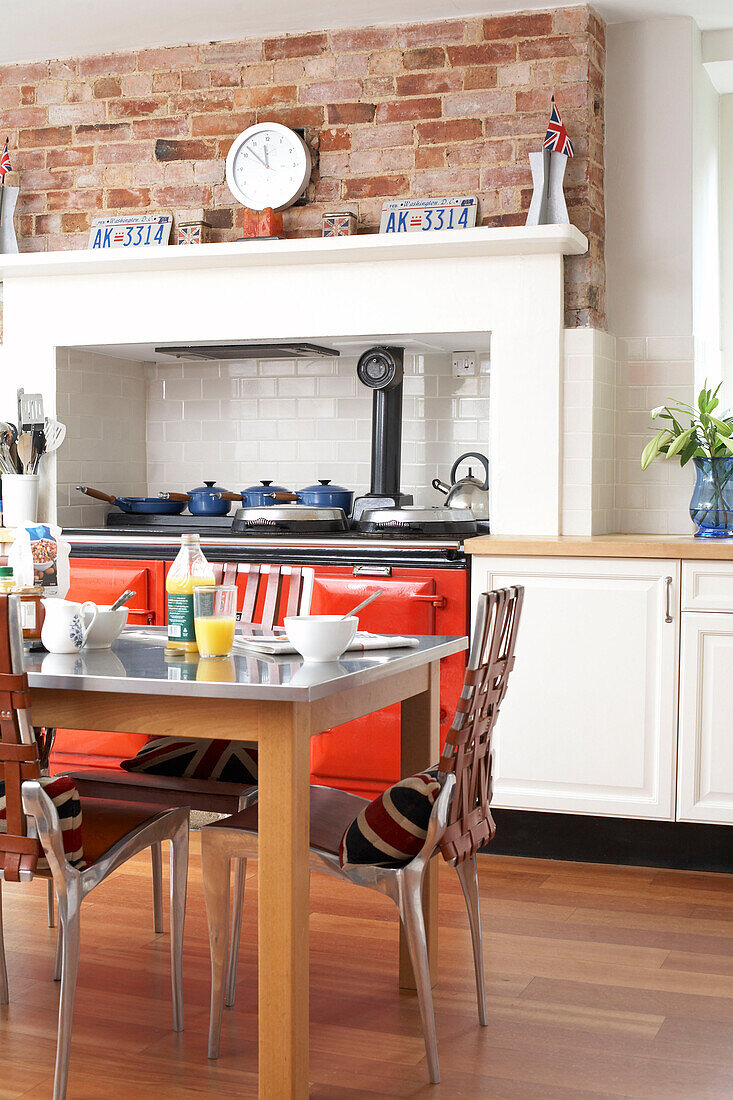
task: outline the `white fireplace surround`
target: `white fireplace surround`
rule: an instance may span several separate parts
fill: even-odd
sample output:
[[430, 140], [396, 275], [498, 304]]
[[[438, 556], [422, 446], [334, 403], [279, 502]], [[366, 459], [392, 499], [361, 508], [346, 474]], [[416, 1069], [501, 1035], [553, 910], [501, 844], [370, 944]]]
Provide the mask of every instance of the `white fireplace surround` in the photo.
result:
[[[488, 435], [491, 467], [491, 527], [496, 534], [553, 535], [562, 533], [563, 457], [563, 256], [587, 251], [587, 240], [577, 228], [568, 225], [441, 232], [437, 234], [250, 242], [104, 253], [70, 252], [1, 257], [0, 270], [4, 301], [4, 343], [0, 351], [0, 409], [13, 410], [17, 385], [44, 393], [49, 412], [55, 412], [57, 349], [84, 348], [150, 362], [154, 345], [307, 340], [337, 347], [345, 354], [357, 354], [375, 342], [403, 343], [415, 350], [490, 349], [491, 369]], [[56, 515], [55, 464], [49, 460], [42, 496], [43, 515]]]

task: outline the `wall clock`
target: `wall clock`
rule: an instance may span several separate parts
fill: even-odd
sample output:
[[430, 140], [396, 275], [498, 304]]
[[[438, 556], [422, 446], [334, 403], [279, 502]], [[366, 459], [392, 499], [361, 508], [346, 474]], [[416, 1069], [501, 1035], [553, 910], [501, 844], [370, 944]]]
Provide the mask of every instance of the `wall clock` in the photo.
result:
[[235, 139], [228, 153], [226, 164], [226, 178], [228, 186], [238, 202], [253, 211], [260, 211], [269, 207], [276, 211], [290, 206], [302, 196], [310, 179], [312, 165], [309, 149], [303, 140], [296, 132], [281, 124], [265, 122], [251, 126]]

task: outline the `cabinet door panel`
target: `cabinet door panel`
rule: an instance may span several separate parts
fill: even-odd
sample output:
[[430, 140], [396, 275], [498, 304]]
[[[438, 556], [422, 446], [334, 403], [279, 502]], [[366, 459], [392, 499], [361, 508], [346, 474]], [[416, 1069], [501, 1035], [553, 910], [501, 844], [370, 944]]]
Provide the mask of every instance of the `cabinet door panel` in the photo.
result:
[[731, 733], [731, 715], [733, 711], [733, 620], [729, 614], [683, 614], [681, 653], [678, 818], [685, 821], [733, 824], [733, 737]]
[[733, 612], [733, 562], [725, 561], [685, 561], [682, 567], [682, 610], [698, 612]]
[[[133, 625], [162, 623], [164, 562], [105, 559], [81, 559], [71, 557], [70, 562], [71, 581], [68, 598], [75, 601], [91, 600], [99, 604], [108, 605], [128, 588], [136, 592], [128, 607], [128, 624]], [[82, 731], [70, 729], [58, 729], [56, 735], [51, 760], [51, 770], [56, 773], [80, 766], [117, 767], [120, 760], [134, 755], [148, 741], [144, 735]]]
[[[679, 569], [677, 562], [609, 561], [566, 559], [484, 559], [474, 574], [474, 592], [521, 583], [526, 591], [516, 650], [516, 665], [496, 730], [494, 801], [497, 806], [611, 815], [673, 819], [676, 742], [676, 706]], [[665, 622], [668, 604], [667, 577], [673, 578], [669, 599], [673, 622]]]
[[[400, 758], [400, 707], [392, 706], [318, 735], [311, 740], [311, 770], [316, 782], [344, 786], [355, 793], [369, 795], [399, 778]], [[434, 632], [435, 609], [429, 597], [435, 594], [435, 580], [320, 576], [315, 577], [311, 610], [313, 614], [344, 614], [380, 587], [385, 593], [359, 614], [360, 627], [368, 631], [428, 635]]]
[[156, 621], [156, 579], [150, 566], [140, 562], [79, 561], [72, 558], [70, 562], [71, 582], [67, 599], [75, 601], [91, 600], [102, 605], [109, 605], [126, 589], [134, 590], [135, 596], [128, 605], [128, 621], [131, 625], [136, 624], [153, 625]]

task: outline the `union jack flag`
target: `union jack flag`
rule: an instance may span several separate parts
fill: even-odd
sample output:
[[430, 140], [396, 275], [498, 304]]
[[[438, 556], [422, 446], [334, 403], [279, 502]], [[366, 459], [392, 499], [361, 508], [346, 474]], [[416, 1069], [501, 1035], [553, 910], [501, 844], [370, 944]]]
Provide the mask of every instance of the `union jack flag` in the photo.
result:
[[565, 126], [557, 109], [553, 95], [551, 114], [546, 135], [543, 144], [543, 148], [554, 152], [558, 152], [570, 157], [574, 156], [574, 149]]
[[0, 177], [4, 177], [7, 173], [11, 171], [11, 165], [8, 150], [8, 140], [7, 137], [1, 157], [0, 155]]

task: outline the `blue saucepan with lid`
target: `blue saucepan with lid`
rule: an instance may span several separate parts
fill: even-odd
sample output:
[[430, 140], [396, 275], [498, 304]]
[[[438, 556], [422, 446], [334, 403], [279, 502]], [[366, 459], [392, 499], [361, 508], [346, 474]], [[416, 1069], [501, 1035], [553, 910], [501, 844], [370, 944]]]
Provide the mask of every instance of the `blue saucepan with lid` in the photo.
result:
[[241, 501], [241, 494], [234, 493], [217, 486], [214, 481], [206, 481], [204, 485], [190, 490], [186, 493], [164, 493], [160, 495], [165, 502], [182, 501], [188, 505], [189, 512], [196, 516], [224, 516], [229, 513], [232, 501]]
[[242, 501], [243, 507], [260, 507], [271, 506], [276, 503], [275, 494], [287, 494], [289, 498], [292, 495], [288, 489], [282, 486], [273, 484], [271, 480], [262, 480], [260, 484], [251, 486], [246, 489], [242, 490]]
[[343, 487], [331, 484], [330, 479], [321, 479], [318, 483], [309, 486], [295, 493], [272, 492], [272, 503], [295, 502], [311, 507], [338, 508], [344, 511], [347, 518], [351, 513], [354, 496], [353, 492]]
[[330, 479], [319, 479], [318, 483], [306, 487], [298, 492], [299, 501], [307, 506], [341, 508], [348, 517], [351, 513], [354, 497], [353, 492], [341, 486], [331, 484]]
[[229, 513], [232, 501], [241, 501], [241, 494], [236, 494], [217, 486], [214, 481], [205, 481], [204, 485], [188, 491], [188, 507], [191, 514], [199, 516], [223, 516]]

